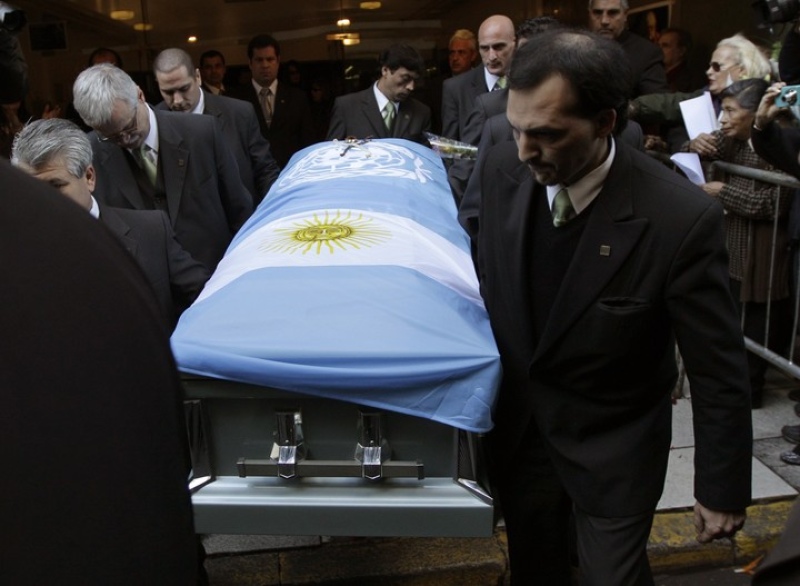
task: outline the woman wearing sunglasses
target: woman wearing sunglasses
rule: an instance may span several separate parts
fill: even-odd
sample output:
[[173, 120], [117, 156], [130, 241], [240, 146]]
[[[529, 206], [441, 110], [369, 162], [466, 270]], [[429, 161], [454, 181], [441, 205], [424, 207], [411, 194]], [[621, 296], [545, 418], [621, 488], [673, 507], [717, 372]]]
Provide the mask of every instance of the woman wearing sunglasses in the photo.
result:
[[[758, 47], [740, 34], [719, 41], [713, 53], [706, 74], [708, 85], [691, 93], [674, 93], [652, 94], [641, 96], [632, 101], [629, 113], [630, 117], [641, 124], [679, 125], [683, 131], [683, 122], [679, 104], [685, 100], [700, 96], [706, 91], [710, 92], [716, 115], [720, 114], [721, 105], [720, 94], [730, 84], [743, 79], [767, 79], [771, 72], [770, 63]], [[690, 144], [690, 150], [704, 156], [712, 157], [717, 153], [717, 146], [709, 134], [701, 134]], [[672, 136], [670, 142], [673, 146], [672, 150], [678, 150], [687, 138], [684, 131], [681, 137]]]

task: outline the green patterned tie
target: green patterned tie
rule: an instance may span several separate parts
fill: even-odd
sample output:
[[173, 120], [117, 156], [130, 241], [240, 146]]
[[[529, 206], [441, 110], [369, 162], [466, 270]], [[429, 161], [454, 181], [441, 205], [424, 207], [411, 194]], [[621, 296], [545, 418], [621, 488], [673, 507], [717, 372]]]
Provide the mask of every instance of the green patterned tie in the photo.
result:
[[133, 153], [139, 165], [145, 173], [152, 186], [156, 186], [157, 170], [157, 165], [153, 159], [154, 152], [150, 147], [143, 143], [138, 149], [133, 150]]
[[575, 217], [576, 213], [569, 198], [568, 190], [566, 188], [562, 188], [556, 195], [554, 200], [552, 209], [553, 219], [553, 223], [555, 227], [561, 227]]
[[492, 87], [492, 91], [496, 91], [505, 88], [507, 84], [507, 78], [504, 76], [500, 76], [497, 80], [493, 88]]
[[395, 106], [393, 102], [389, 101], [383, 108], [382, 114], [387, 130], [391, 132], [393, 123], [395, 116]]

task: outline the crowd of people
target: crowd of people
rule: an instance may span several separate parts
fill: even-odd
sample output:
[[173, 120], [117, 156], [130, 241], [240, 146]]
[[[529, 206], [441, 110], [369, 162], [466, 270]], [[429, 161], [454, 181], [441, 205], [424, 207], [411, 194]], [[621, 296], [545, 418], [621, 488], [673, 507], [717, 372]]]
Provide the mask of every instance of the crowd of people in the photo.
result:
[[[478, 157], [446, 166], [459, 220], [471, 239], [477, 272], [505, 371], [488, 443], [491, 482], [507, 525], [512, 584], [569, 585], [576, 561], [582, 585], [653, 585], [645, 548], [667, 470], [677, 342], [691, 387], [696, 451], [694, 523], [700, 543], [733, 536], [743, 527], [751, 497], [752, 409], [761, 407], [767, 362], [745, 349], [742, 332], [756, 341], [768, 325], [771, 336], [764, 345], [781, 354], [789, 346], [796, 277], [792, 265], [800, 228], [791, 224], [795, 198], [790, 189], [723, 171], [697, 186], [644, 151], [693, 152], [708, 161], [722, 161], [760, 170], [780, 169], [800, 179], [800, 128], [775, 102], [783, 87], [762, 49], [740, 34], [718, 42], [702, 83], [690, 70], [691, 36], [677, 27], [661, 30], [656, 44], [627, 30], [628, 0], [589, 0], [586, 29], [567, 28], [549, 16], [516, 24], [506, 15], [490, 15], [473, 32], [459, 28], [448, 42], [450, 77], [442, 84], [440, 113], [413, 95], [425, 76], [425, 61], [410, 44], [392, 44], [379, 54], [379, 77], [365, 89], [333, 98], [324, 79], [302, 88], [300, 63], [287, 61], [281, 78], [281, 46], [270, 34], [255, 35], [246, 47], [251, 80], [234, 86], [226, 81], [225, 55], [212, 49], [195, 62], [182, 48], [166, 48], [153, 59], [153, 73], [163, 101], [151, 105], [114, 51], [100, 48], [74, 82], [72, 104], [23, 125], [24, 72], [15, 53], [2, 73], [9, 78], [0, 128], [12, 166], [41, 181], [38, 186], [3, 163], [0, 172], [13, 190], [42, 192], [31, 206], [50, 205], [67, 220], [59, 230], [86, 231], [85, 247], [99, 247], [78, 270], [108, 272], [89, 293], [78, 287], [60, 298], [63, 305], [76, 295], [98, 302], [84, 319], [99, 331], [115, 327], [136, 330], [137, 323], [102, 323], [104, 303], [124, 303], [106, 289], [119, 285], [133, 297], [128, 322], [155, 318], [159, 325], [129, 343], [162, 348], [149, 389], [166, 389], [157, 410], [170, 457], [160, 459], [165, 487], [152, 509], [172, 505], [173, 533], [162, 536], [160, 551], [140, 543], [145, 527], [126, 542], [105, 544], [109, 576], [127, 571], [142, 546], [168, 568], [168, 580], [132, 573], [140, 583], [189, 584], [200, 579], [185, 487], [185, 435], [181, 431], [178, 387], [166, 340], [182, 311], [197, 297], [230, 242], [297, 151], [321, 139], [402, 138], [425, 144], [428, 132], [479, 146]], [[679, 103], [706, 92], [719, 118], [719, 130], [688, 138]], [[791, 31], [779, 63], [784, 82], [800, 69], [800, 33]], [[125, 363], [87, 327], [80, 337], [98, 362]], [[49, 386], [58, 373], [36, 382], [8, 364], [12, 383], [31, 392]], [[121, 496], [100, 485], [94, 498], [112, 509]], [[5, 331], [24, 327], [17, 312], [0, 315]], [[51, 511], [39, 523], [75, 523], [73, 516]], [[59, 190], [81, 215], [42, 189], [44, 182]], [[96, 374], [114, 380], [139, 374], [98, 368]], [[800, 425], [782, 429], [785, 439], [800, 443]], [[780, 455], [788, 464], [800, 464], [800, 447]], [[40, 405], [25, 405], [31, 419], [48, 417]], [[0, 203], [0, 222], [21, 221]], [[34, 241], [29, 255], [43, 256]], [[13, 439], [26, 445], [21, 428]]]

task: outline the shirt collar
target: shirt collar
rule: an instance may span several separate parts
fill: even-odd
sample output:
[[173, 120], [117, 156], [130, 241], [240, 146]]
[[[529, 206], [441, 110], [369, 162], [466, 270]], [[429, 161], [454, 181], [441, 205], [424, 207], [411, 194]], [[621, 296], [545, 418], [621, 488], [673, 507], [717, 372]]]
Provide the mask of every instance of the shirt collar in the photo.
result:
[[[380, 90], [376, 81], [373, 87], [374, 94], [378, 105], [379, 112], [383, 112], [384, 107], [390, 101]], [[399, 104], [398, 102], [393, 102], [395, 107], [395, 111], [397, 111]]]
[[96, 200], [93, 196], [89, 196], [91, 197], [91, 207], [89, 211], [92, 217], [96, 218], [94, 219], [99, 219], [100, 215], [100, 211], [99, 206]]
[[605, 160], [597, 167], [573, 184], [568, 186], [560, 184], [550, 186], [546, 186], [548, 200], [551, 210], [556, 195], [562, 188], [567, 187], [569, 197], [576, 214], [579, 214], [588, 207], [600, 192], [609, 172], [616, 154], [615, 142], [613, 138], [609, 138], [609, 152]]
[[145, 104], [147, 108], [149, 117], [150, 129], [144, 143], [158, 154], [159, 148], [158, 127], [155, 115], [149, 104]]
[[200, 97], [195, 107], [191, 112], [193, 114], [203, 114], [204, 112], [205, 100], [204, 95], [204, 91], [200, 88]]
[[489, 91], [492, 91], [499, 78], [499, 76], [490, 73], [488, 69], [484, 66], [483, 68], [484, 72], [486, 85]]
[[276, 94], [278, 82], [277, 78], [268, 86], [263, 86], [255, 81], [256, 80], [251, 80], [252, 84], [255, 89], [256, 93], [260, 95], [261, 90], [267, 87], [271, 92], [273, 96]]

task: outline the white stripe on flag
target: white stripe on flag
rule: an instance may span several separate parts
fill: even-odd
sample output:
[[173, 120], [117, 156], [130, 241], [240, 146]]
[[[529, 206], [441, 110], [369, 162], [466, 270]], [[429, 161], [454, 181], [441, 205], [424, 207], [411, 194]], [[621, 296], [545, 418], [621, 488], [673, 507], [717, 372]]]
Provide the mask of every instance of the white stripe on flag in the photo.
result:
[[256, 230], [226, 254], [198, 298], [197, 303], [208, 297], [247, 272], [267, 267], [287, 267], [397, 265], [415, 270], [454, 290], [477, 305], [484, 307], [470, 255], [433, 231], [408, 218], [371, 211], [346, 209], [330, 209], [303, 212], [271, 222]]

